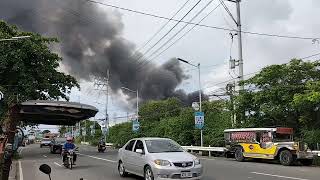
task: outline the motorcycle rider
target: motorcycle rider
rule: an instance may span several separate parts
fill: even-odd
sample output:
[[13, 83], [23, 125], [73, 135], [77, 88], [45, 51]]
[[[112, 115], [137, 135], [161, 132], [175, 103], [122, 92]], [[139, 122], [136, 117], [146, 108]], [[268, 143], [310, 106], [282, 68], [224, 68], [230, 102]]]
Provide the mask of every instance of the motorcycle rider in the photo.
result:
[[[73, 138], [71, 137], [67, 137], [66, 142], [63, 146], [62, 150], [63, 162], [64, 163], [67, 157], [67, 154], [69, 150], [77, 148], [76, 147], [73, 143]], [[76, 161], [77, 156], [75, 152], [73, 155], [73, 159], [75, 163]]]
[[101, 146], [105, 146], [105, 143], [103, 138], [101, 138], [98, 145], [98, 149], [102, 148], [101, 147]]

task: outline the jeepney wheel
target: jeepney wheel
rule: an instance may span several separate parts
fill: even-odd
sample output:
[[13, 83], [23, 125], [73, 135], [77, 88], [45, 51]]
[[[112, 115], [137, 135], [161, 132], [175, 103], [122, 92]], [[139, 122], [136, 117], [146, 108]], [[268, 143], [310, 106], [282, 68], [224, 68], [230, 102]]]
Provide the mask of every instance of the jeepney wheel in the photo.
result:
[[245, 157], [244, 159], [243, 153], [243, 149], [241, 148], [237, 148], [235, 152], [235, 159], [240, 162], [244, 161]]
[[279, 159], [280, 163], [285, 166], [289, 166], [292, 165], [293, 161], [294, 163], [294, 159], [292, 153], [288, 150], [284, 150], [280, 152]]
[[302, 159], [300, 160], [299, 160], [302, 165], [307, 166], [311, 166], [313, 163], [313, 159]]

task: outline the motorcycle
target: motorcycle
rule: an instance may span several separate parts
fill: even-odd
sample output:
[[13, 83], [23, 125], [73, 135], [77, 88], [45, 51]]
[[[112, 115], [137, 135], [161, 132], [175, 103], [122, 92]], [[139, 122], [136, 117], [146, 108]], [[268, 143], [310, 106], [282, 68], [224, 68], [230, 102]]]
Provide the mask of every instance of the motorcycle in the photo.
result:
[[103, 143], [99, 143], [98, 146], [98, 152], [104, 152], [106, 149], [106, 145], [104, 141]]
[[66, 150], [67, 156], [65, 160], [65, 162], [63, 162], [65, 167], [68, 168], [70, 168], [72, 170], [74, 163], [74, 158], [73, 160], [74, 155], [78, 150], [78, 146], [77, 148], [68, 150], [67, 152]]

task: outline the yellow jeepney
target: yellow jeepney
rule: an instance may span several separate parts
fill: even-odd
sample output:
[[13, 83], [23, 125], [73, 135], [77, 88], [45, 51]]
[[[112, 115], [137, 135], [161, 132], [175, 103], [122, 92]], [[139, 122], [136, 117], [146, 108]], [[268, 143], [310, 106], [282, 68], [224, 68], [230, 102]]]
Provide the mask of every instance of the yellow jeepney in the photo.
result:
[[230, 129], [226, 129], [224, 132], [226, 148], [230, 154], [234, 154], [235, 159], [238, 161], [243, 161], [247, 158], [272, 159], [278, 159], [282, 165], [290, 165], [297, 160], [301, 162], [304, 165], [311, 165], [313, 160], [313, 155], [305, 143], [297, 142], [293, 141], [293, 128], [287, 128], [279, 127], [277, 128], [252, 128]]

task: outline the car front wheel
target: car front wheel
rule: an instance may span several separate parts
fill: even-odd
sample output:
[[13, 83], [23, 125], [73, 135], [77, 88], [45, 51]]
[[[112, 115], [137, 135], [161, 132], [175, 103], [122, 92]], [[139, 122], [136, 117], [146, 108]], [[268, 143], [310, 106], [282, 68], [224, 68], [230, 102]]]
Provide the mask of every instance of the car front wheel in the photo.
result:
[[144, 179], [147, 180], [154, 180], [154, 176], [152, 170], [150, 166], [148, 166], [145, 168], [144, 175]]
[[292, 153], [288, 150], [284, 150], [280, 152], [279, 159], [280, 163], [285, 166], [290, 166], [294, 161], [294, 159]]
[[245, 157], [244, 159], [243, 153], [243, 149], [239, 147], [239, 148], [236, 149], [235, 154], [235, 159], [240, 162], [244, 161]]
[[128, 174], [125, 169], [124, 165], [123, 165], [122, 161], [119, 161], [118, 168], [119, 175], [122, 177], [126, 177]]

